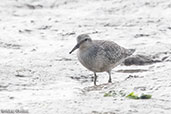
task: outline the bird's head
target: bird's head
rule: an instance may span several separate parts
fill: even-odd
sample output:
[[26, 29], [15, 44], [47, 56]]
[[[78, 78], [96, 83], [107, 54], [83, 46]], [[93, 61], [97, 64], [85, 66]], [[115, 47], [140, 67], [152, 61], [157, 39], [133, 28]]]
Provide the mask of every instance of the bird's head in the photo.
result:
[[87, 34], [82, 34], [78, 36], [77, 39], [77, 43], [73, 49], [69, 52], [70, 54], [75, 50], [79, 48], [83, 48], [89, 46], [89, 45], [92, 41], [89, 35]]

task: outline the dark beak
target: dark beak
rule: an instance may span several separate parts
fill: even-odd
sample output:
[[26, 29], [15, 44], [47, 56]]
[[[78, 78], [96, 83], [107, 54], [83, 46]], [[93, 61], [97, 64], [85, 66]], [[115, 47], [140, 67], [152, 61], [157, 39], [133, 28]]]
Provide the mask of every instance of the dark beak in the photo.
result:
[[70, 54], [75, 50], [79, 48], [80, 46], [79, 42], [69, 53]]

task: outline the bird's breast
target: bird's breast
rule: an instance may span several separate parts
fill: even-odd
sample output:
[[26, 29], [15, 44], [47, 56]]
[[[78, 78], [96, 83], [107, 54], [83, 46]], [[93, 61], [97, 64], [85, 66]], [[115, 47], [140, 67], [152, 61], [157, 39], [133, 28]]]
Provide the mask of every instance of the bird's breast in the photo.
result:
[[104, 61], [99, 61], [98, 57], [97, 56], [96, 52], [95, 52], [90, 49], [88, 50], [79, 50], [77, 53], [78, 59], [83, 66], [90, 70], [94, 72], [102, 72], [106, 70], [104, 67], [103, 62]]

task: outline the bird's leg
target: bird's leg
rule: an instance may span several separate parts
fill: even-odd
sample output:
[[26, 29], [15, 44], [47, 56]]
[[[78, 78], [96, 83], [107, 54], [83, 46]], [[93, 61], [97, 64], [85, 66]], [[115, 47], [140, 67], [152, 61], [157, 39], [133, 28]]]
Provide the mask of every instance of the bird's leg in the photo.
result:
[[112, 83], [111, 75], [111, 71], [108, 71], [109, 77], [108, 83]]
[[96, 85], [96, 83], [97, 77], [96, 72], [94, 72], [94, 85]]

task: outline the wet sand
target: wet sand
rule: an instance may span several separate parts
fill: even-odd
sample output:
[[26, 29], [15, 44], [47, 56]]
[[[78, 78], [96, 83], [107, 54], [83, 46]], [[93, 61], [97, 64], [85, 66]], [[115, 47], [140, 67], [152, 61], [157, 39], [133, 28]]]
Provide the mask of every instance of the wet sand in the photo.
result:
[[[136, 1], [124, 0], [69, 0], [57, 1], [39, 0], [35, 1], [31, 0], [6, 0], [0, 3], [0, 53], [0, 74], [0, 111], [7, 109], [12, 110], [27, 110], [29, 114], [155, 114], [167, 114], [171, 112], [171, 37], [171, 5], [170, 1], [166, 0]], [[112, 84], [107, 84], [108, 77], [108, 73], [98, 73], [97, 87], [93, 87], [93, 73], [84, 68], [78, 61], [74, 52], [71, 56], [69, 52], [76, 43], [76, 37], [83, 33], [88, 33], [93, 39], [108, 40], [114, 41], [123, 47], [136, 49], [135, 55], [139, 54], [152, 57], [155, 60], [160, 60], [160, 62], [144, 65], [133, 65], [129, 66], [121, 65], [112, 70]], [[143, 93], [152, 95], [152, 98], [147, 100], [139, 100], [129, 99], [124, 96], [132, 92], [139, 94]], [[113, 97], [104, 97], [104, 94], [110, 91], [116, 92]]]

